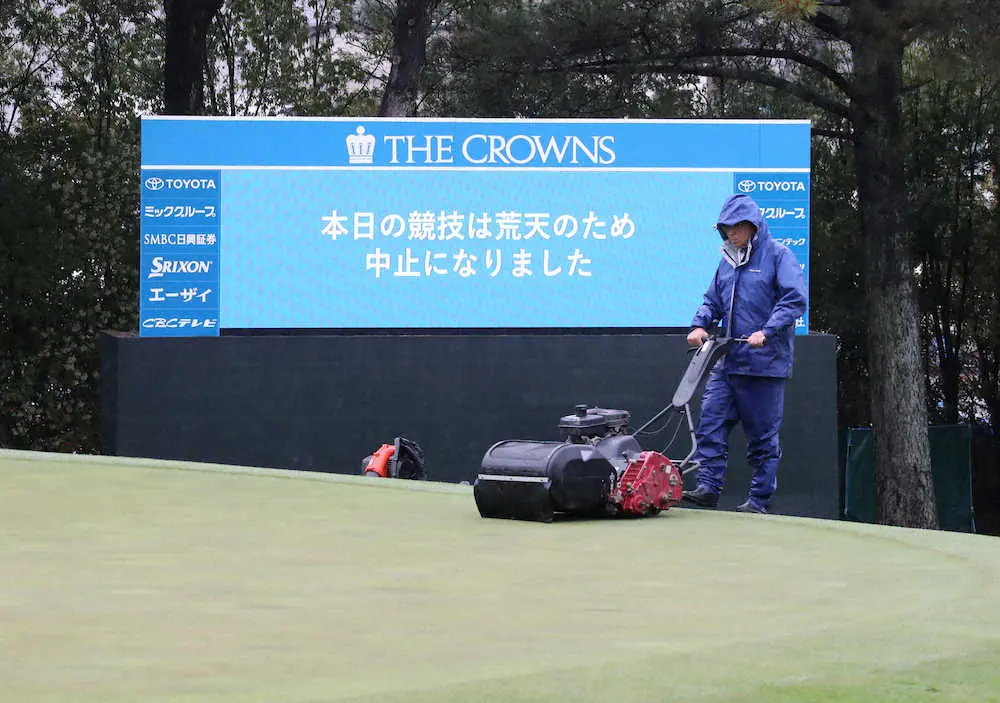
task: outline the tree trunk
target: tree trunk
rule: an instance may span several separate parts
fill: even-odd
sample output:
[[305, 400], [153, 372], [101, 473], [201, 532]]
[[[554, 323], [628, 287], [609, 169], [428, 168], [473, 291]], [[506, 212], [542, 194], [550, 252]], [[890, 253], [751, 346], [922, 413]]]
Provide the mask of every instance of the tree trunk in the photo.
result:
[[430, 21], [430, 15], [437, 0], [398, 0], [393, 25], [393, 47], [390, 72], [379, 110], [378, 115], [392, 117], [411, 117], [417, 114], [417, 97], [422, 73], [426, 63], [426, 44]]
[[901, 112], [903, 40], [898, 30], [873, 3], [859, 3], [854, 14], [854, 74], [858, 94], [850, 109], [855, 135], [855, 159], [862, 224], [867, 247], [866, 278], [868, 289], [868, 353], [871, 376], [873, 426], [876, 445], [876, 478], [879, 521], [884, 524], [923, 528], [938, 527], [930, 462], [925, 386], [921, 362], [918, 307], [915, 294], [914, 269], [905, 214], [906, 203]]
[[200, 115], [204, 108], [204, 76], [203, 69], [206, 53], [207, 34], [212, 20], [223, 4], [223, 0], [164, 0], [166, 27], [164, 73], [164, 113], [172, 115]]

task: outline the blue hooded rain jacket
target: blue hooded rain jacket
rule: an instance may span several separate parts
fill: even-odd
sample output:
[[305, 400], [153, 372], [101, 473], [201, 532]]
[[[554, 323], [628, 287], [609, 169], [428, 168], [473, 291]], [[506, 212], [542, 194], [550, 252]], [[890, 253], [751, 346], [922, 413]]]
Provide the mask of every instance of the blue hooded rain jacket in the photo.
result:
[[748, 195], [738, 194], [729, 197], [723, 206], [717, 225], [734, 225], [742, 221], [752, 222], [758, 230], [749, 243], [749, 257], [734, 256], [730, 246], [723, 245], [723, 257], [692, 323], [692, 327], [700, 327], [710, 331], [717, 323], [733, 337], [746, 337], [760, 329], [767, 339], [763, 348], [754, 348], [744, 344], [733, 345], [723, 361], [724, 370], [730, 374], [782, 378], [790, 377], [793, 358], [795, 321], [805, 313], [807, 296], [803, 272], [793, 253], [785, 246], [772, 239], [760, 208]]

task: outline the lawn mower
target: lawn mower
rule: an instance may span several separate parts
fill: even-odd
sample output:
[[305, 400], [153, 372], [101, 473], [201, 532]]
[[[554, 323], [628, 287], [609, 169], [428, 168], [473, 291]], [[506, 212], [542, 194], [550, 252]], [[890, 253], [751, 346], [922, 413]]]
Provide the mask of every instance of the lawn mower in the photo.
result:
[[[575, 406], [573, 414], [562, 417], [558, 425], [562, 435], [561, 441], [506, 440], [495, 443], [485, 453], [474, 487], [476, 505], [482, 517], [551, 522], [558, 516], [605, 517], [635, 517], [655, 515], [681, 502], [684, 475], [698, 467], [693, 457], [697, 446], [690, 406], [691, 399], [716, 363], [729, 351], [731, 345], [746, 338], [710, 337], [701, 346], [691, 350], [693, 355], [669, 405], [636, 430], [629, 431], [630, 412], [580, 404]], [[658, 434], [669, 426], [672, 412], [677, 414], [676, 430], [663, 452], [644, 450], [637, 437]], [[692, 447], [684, 459], [672, 460], [665, 456], [680, 430], [685, 417]], [[661, 427], [651, 432], [647, 429], [666, 417]]]

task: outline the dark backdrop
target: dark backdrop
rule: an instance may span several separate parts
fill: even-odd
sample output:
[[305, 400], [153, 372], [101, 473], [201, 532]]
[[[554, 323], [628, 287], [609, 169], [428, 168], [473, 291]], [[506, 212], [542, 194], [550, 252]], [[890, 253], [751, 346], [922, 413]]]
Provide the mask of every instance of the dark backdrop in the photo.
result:
[[[683, 333], [495, 334], [290, 334], [148, 339], [119, 333], [102, 334], [102, 445], [106, 454], [357, 474], [363, 457], [400, 434], [420, 443], [425, 452], [430, 479], [448, 482], [474, 481], [484, 451], [501, 439], [559, 439], [557, 421], [579, 402], [630, 411], [636, 427], [668, 404], [689, 360]], [[794, 372], [787, 389], [782, 441], [784, 454], [773, 512], [784, 514], [836, 518], [839, 514], [836, 411], [835, 338], [824, 335], [797, 336]], [[720, 506], [731, 508], [743, 500], [749, 481], [742, 430], [733, 432], [729, 481]], [[667, 456], [684, 457], [690, 446], [683, 430]], [[644, 448], [662, 450], [670, 435], [662, 434], [643, 442]]]

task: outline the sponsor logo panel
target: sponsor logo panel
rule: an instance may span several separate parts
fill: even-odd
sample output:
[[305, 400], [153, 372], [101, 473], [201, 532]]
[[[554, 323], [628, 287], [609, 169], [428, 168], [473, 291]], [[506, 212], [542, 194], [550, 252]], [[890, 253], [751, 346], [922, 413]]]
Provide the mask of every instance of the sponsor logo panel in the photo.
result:
[[220, 322], [218, 309], [213, 310], [159, 310], [141, 313], [139, 325], [141, 336], [218, 336]]
[[181, 198], [193, 196], [198, 197], [206, 197], [218, 200], [221, 190], [221, 171], [193, 171], [158, 169], [143, 169], [141, 176], [141, 193], [144, 199]]
[[194, 253], [180, 252], [176, 254], [159, 254], [145, 255], [141, 258], [140, 281], [158, 280], [163, 281], [212, 280], [219, 279], [219, 256], [216, 252]]
[[164, 228], [151, 228], [141, 234], [141, 247], [146, 251], [169, 249], [181, 249], [185, 251], [207, 251], [218, 250], [220, 241], [217, 232], [204, 228], [197, 231], [190, 231], [185, 228], [178, 231]]
[[176, 308], [187, 312], [191, 312], [197, 309], [210, 309], [219, 307], [219, 296], [218, 285], [213, 282], [204, 282], [194, 283], [184, 282], [182, 283], [156, 283], [144, 284], [141, 289], [141, 293], [144, 312], [149, 312], [156, 308]]
[[144, 169], [140, 178], [141, 203], [140, 218], [140, 336], [218, 335], [219, 326], [219, 239], [221, 216], [221, 172], [213, 170]]

